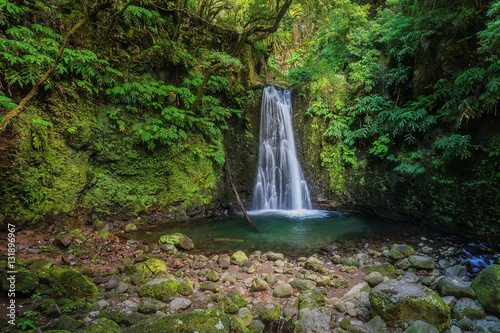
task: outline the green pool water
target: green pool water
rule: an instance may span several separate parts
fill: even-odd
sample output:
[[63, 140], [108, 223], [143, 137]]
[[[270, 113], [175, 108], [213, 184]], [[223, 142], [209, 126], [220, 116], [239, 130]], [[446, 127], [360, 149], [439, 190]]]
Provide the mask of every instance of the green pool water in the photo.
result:
[[302, 211], [259, 211], [249, 212], [252, 222], [260, 229], [259, 234], [249, 225], [243, 217], [219, 220], [190, 222], [184, 223], [168, 224], [132, 234], [128, 237], [139, 240], [157, 242], [162, 235], [178, 232], [184, 233], [192, 239], [195, 244], [195, 250], [202, 252], [213, 252], [229, 250], [233, 251], [240, 250], [250, 253], [256, 250], [267, 251], [278, 251], [287, 255], [307, 255], [316, 252], [324, 245], [348, 246], [355, 243], [384, 241], [390, 238], [403, 238], [409, 234], [425, 235], [420, 227], [413, 226], [407, 223], [373, 217], [338, 212], [315, 210], [306, 210]]

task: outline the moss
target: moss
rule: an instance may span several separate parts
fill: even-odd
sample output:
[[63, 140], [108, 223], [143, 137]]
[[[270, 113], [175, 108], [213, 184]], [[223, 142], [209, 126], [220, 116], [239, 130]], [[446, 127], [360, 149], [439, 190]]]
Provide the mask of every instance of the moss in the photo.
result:
[[105, 318], [99, 318], [94, 321], [88, 326], [78, 331], [78, 332], [85, 333], [119, 333], [121, 332], [120, 328], [117, 323], [109, 319]]
[[273, 321], [278, 320], [281, 316], [281, 310], [280, 306], [278, 302], [275, 302], [271, 303], [267, 303], [260, 309], [259, 314], [259, 319], [263, 321], [264, 322], [269, 321]]
[[482, 270], [474, 280], [471, 286], [476, 294], [476, 298], [479, 302], [486, 310], [491, 312], [500, 317], [500, 288], [498, 287], [500, 284], [500, 264], [495, 264], [489, 266]]
[[169, 316], [161, 316], [151, 317], [132, 326], [123, 331], [127, 333], [142, 333], [146, 332], [153, 333], [161, 333], [165, 332], [174, 333], [187, 333], [202, 332], [206, 333], [237, 332], [245, 333], [249, 331], [240, 319], [223, 314], [216, 310], [206, 310], [191, 313]]
[[67, 270], [60, 275], [57, 279], [53, 287], [55, 294], [59, 297], [63, 297], [73, 299], [84, 299], [93, 300], [97, 295], [98, 291], [96, 287], [89, 279], [79, 272], [72, 270]]
[[170, 301], [176, 297], [180, 296], [179, 291], [179, 283], [177, 280], [168, 278], [156, 278], [143, 285], [138, 289], [138, 293], [141, 297], [145, 297], [154, 298], [165, 302]]
[[181, 295], [185, 296], [192, 295], [194, 291], [191, 281], [187, 278], [183, 278], [178, 280], [178, 291]]

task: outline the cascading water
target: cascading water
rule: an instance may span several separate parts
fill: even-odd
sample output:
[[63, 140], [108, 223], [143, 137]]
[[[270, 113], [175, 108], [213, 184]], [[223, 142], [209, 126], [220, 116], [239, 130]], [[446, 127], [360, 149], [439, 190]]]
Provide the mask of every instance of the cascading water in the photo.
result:
[[256, 183], [254, 191], [253, 201], [256, 210], [296, 210], [311, 209], [311, 205], [309, 193], [300, 165], [297, 159], [292, 122], [291, 91], [268, 85], [264, 90], [262, 99], [261, 114], [260, 137], [259, 158]]

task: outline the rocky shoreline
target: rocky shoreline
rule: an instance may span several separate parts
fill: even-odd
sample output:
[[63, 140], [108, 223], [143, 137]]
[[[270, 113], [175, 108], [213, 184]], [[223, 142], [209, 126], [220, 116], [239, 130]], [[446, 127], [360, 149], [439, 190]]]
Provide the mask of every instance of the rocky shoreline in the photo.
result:
[[[135, 240], [118, 238], [119, 233], [96, 233], [89, 229], [65, 231], [23, 231], [17, 236], [16, 271], [16, 311], [15, 325], [11, 325], [5, 313], [1, 313], [0, 328], [2, 332], [28, 331], [47, 332], [431, 332], [500, 332], [500, 262], [496, 253], [490, 255], [495, 261], [476, 275], [472, 273], [470, 260], [459, 257], [457, 246], [435, 242], [424, 237], [418, 239], [418, 244], [367, 244], [350, 255], [333, 245], [323, 246], [320, 253], [308, 257], [288, 258], [277, 252], [189, 254], [194, 245], [185, 234], [164, 235], [159, 244], [147, 245]], [[9, 289], [5, 270], [1, 272], [3, 295], [1, 299], [3, 312], [10, 300], [5, 292]], [[8, 243], [1, 240], [0, 245], [4, 254]], [[2, 268], [6, 263], [6, 258], [1, 258]]]

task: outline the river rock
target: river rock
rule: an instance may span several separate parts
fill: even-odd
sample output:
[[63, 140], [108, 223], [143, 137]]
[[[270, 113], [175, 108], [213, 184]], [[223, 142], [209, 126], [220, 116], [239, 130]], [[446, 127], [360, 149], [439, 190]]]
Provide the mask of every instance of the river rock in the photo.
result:
[[410, 261], [411, 267], [418, 269], [425, 270], [434, 269], [435, 267], [435, 263], [432, 257], [420, 256], [418, 256], [412, 255], [408, 257], [409, 263]]
[[263, 321], [264, 323], [269, 321], [278, 320], [281, 316], [281, 310], [280, 306], [278, 302], [268, 302], [260, 309], [259, 314], [259, 319]]
[[124, 329], [123, 333], [143, 333], [147, 332], [156, 333], [164, 332], [173, 333], [200, 332], [208, 332], [207, 328], [211, 328], [209, 332], [246, 332], [247, 330], [244, 324], [240, 319], [221, 313], [216, 310], [212, 309], [176, 315], [150, 316], [149, 318]]
[[469, 298], [462, 298], [456, 302], [451, 311], [452, 317], [455, 319], [460, 319], [466, 317], [473, 320], [481, 319], [485, 316], [485, 312], [482, 306], [476, 301]]
[[267, 260], [271, 261], [275, 261], [284, 259], [284, 255], [283, 254], [270, 251], [264, 254], [267, 258]]
[[179, 251], [175, 245], [171, 244], [162, 244], [160, 247], [160, 248], [165, 254], [170, 255], [177, 254]]
[[327, 308], [321, 307], [320, 308], [310, 309], [306, 308], [301, 310], [299, 314], [299, 319], [297, 325], [301, 332], [330, 332], [331, 312]]
[[273, 292], [273, 296], [281, 298], [287, 298], [292, 296], [293, 294], [293, 289], [291, 285], [287, 283], [283, 283], [275, 287], [275, 288]]
[[174, 298], [170, 303], [170, 308], [171, 312], [175, 313], [180, 311], [181, 310], [187, 309], [191, 305], [191, 301], [187, 299], [183, 298]]
[[478, 332], [483, 333], [500, 333], [500, 322], [488, 321], [477, 321], [474, 326], [474, 327]]
[[354, 286], [344, 295], [343, 300], [351, 300], [355, 298], [361, 293], [366, 293], [370, 292], [371, 288], [367, 282], [362, 282]]
[[[15, 280], [10, 280], [10, 275], [7, 275], [7, 269], [0, 273], [1, 285], [2, 289], [6, 292], [10, 290], [15, 290], [15, 296], [23, 298], [29, 297], [34, 290], [39, 287], [39, 279], [36, 274], [31, 272], [25, 268], [17, 268], [15, 276]], [[12, 281], [15, 287], [11, 288], [11, 283]]]
[[466, 331], [470, 331], [471, 328], [473, 324], [472, 320], [468, 318], [462, 318], [456, 322], [456, 326], [462, 330]]
[[55, 294], [59, 297], [73, 299], [82, 299], [93, 300], [96, 298], [98, 291], [96, 286], [89, 279], [79, 272], [72, 270], [67, 270], [62, 273], [57, 279], [53, 287]]
[[253, 317], [252, 313], [250, 309], [246, 307], [245, 307], [238, 309], [237, 318], [239, 318], [244, 324], [247, 327], [252, 323]]
[[223, 254], [218, 257], [218, 263], [220, 268], [224, 269], [228, 269], [230, 266], [230, 258], [227, 254]]
[[290, 283], [292, 287], [297, 289], [300, 291], [311, 290], [315, 289], [316, 285], [317, 284], [313, 281], [307, 280], [298, 279], [294, 280]]
[[414, 254], [414, 250], [411, 246], [404, 244], [393, 244], [390, 249], [388, 254], [389, 258], [394, 260], [398, 260], [409, 257], [410, 255]]
[[231, 256], [231, 260], [234, 260], [239, 263], [249, 259], [248, 258], [247, 255], [242, 251], [237, 251]]
[[250, 287], [250, 291], [254, 292], [265, 291], [269, 289], [269, 286], [267, 282], [263, 279], [259, 277], [255, 278], [254, 278], [252, 282]]
[[384, 276], [386, 276], [390, 278], [394, 278], [395, 274], [395, 270], [394, 266], [389, 263], [384, 263], [380, 264], [368, 265], [364, 266], [362, 269], [364, 273], [369, 274], [375, 271], [380, 273]]
[[475, 294], [474, 290], [461, 279], [455, 276], [450, 276], [446, 277], [439, 279], [436, 285], [436, 290], [442, 297], [447, 296], [454, 296], [458, 298], [474, 298]]
[[324, 262], [313, 256], [310, 256], [306, 261], [304, 265], [304, 268], [307, 269], [312, 270], [317, 272], [320, 271], [324, 264]]
[[145, 314], [153, 314], [157, 312], [158, 311], [164, 311], [167, 309], [167, 305], [163, 302], [155, 299], [145, 298], [143, 298], [137, 309], [138, 312]]
[[165, 302], [170, 301], [179, 295], [178, 288], [179, 290], [179, 284], [177, 280], [170, 278], [154, 278], [143, 285], [137, 290], [138, 294], [142, 297], [147, 297], [157, 299]]
[[446, 276], [454, 276], [463, 277], [467, 275], [467, 270], [465, 266], [463, 265], [458, 265], [450, 267], [444, 269], [443, 271], [443, 275]]
[[476, 294], [476, 298], [479, 302], [486, 310], [494, 313], [495, 315], [500, 316], [500, 265], [495, 264], [487, 267], [479, 272], [477, 276], [474, 280], [471, 286]]
[[398, 260], [396, 263], [396, 267], [398, 267], [400, 269], [405, 270], [411, 267], [411, 265], [408, 259], [409, 258], [405, 258]]
[[438, 333], [438, 332], [434, 326], [420, 320], [417, 320], [404, 331], [404, 333]]
[[217, 271], [213, 270], [208, 270], [206, 277], [209, 281], [216, 282], [220, 280], [221, 276]]
[[311, 290], [304, 292], [300, 294], [299, 299], [299, 309], [303, 309], [305, 308], [312, 309], [325, 306], [326, 302], [326, 297], [318, 290], [309, 291]]
[[160, 237], [160, 243], [163, 244], [171, 244], [182, 250], [190, 250], [194, 248], [194, 244], [192, 240], [187, 236], [185, 234], [179, 233], [173, 233], [175, 234], [171, 234], [165, 235]]
[[386, 324], [380, 316], [374, 316], [367, 324], [367, 328], [369, 333], [386, 333], [387, 331], [387, 326]]
[[119, 333], [121, 332], [120, 328], [118, 324], [112, 320], [102, 317], [101, 317], [92, 322], [91, 323], [91, 324], [80, 331], [83, 333], [95, 333], [99, 332], [114, 333]]
[[369, 299], [373, 316], [379, 315], [389, 326], [399, 326], [406, 323], [410, 324], [418, 320], [424, 320], [437, 328], [440, 332], [444, 332], [449, 326], [450, 316], [450, 310], [436, 292], [422, 285], [415, 283], [406, 283], [401, 281], [391, 280], [378, 285], [373, 288], [369, 295]]

